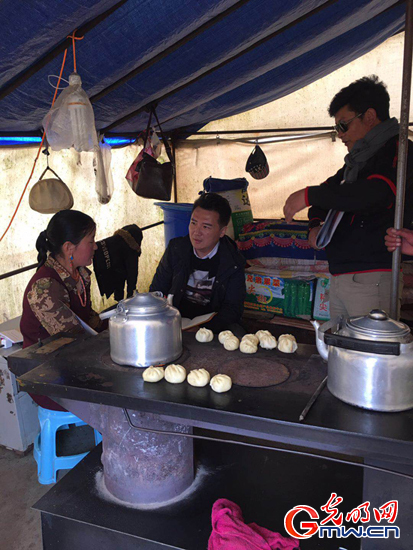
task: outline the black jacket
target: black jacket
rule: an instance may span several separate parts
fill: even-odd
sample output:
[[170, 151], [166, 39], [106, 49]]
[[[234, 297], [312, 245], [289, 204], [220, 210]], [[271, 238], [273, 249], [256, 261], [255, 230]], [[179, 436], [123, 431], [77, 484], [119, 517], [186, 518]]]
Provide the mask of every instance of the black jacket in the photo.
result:
[[125, 226], [119, 230], [112, 236], [108, 238], [97, 242], [97, 248], [93, 260], [93, 265], [101, 296], [105, 295], [108, 299], [113, 293], [116, 301], [121, 301], [124, 297], [125, 281], [127, 284], [127, 297], [131, 297], [137, 285], [139, 255], [141, 255], [141, 246], [143, 234], [140, 228], [134, 224]]
[[[308, 187], [306, 191], [309, 208], [310, 229], [319, 225], [325, 218], [329, 209], [336, 209], [345, 212], [326, 250], [330, 272], [336, 274], [360, 272], [374, 270], [391, 270], [392, 255], [387, 251], [384, 241], [386, 230], [394, 225], [394, 206], [395, 202], [398, 146], [398, 136], [392, 138], [370, 159], [359, 173], [357, 182], [340, 184], [343, 179], [344, 167], [322, 184], [318, 186]], [[406, 197], [411, 196], [413, 185], [413, 144], [409, 140], [409, 146], [406, 185]]]
[[[243, 312], [246, 289], [244, 270], [245, 260], [238, 251], [235, 242], [225, 235], [220, 241], [219, 254], [220, 259], [217, 273], [212, 290], [211, 301], [211, 312], [217, 312], [213, 319], [204, 326], [216, 332], [227, 329], [230, 325], [239, 321]], [[178, 308], [183, 296], [190, 274], [190, 262], [193, 249], [189, 236], [176, 238], [171, 240], [160, 262], [150, 287], [150, 291], [161, 291], [164, 295], [173, 294], [173, 305]]]

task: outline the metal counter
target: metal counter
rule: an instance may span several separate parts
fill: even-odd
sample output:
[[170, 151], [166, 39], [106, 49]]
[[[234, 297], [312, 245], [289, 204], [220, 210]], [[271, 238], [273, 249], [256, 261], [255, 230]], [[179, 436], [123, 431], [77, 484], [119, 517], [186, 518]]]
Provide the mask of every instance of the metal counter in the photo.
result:
[[[283, 448], [304, 450], [318, 456], [331, 455], [413, 475], [413, 412], [383, 413], [362, 410], [339, 401], [325, 388], [303, 422], [298, 421], [300, 413], [327, 372], [327, 366], [316, 353], [315, 345], [300, 344], [295, 354], [287, 355], [275, 350], [269, 351], [260, 349], [256, 355], [243, 355], [239, 351], [227, 352], [216, 338], [210, 344], [197, 343], [194, 333], [183, 333], [184, 353], [177, 362], [189, 369], [204, 367], [212, 373], [227, 372], [229, 363], [258, 370], [260, 363], [267, 365], [280, 363], [289, 369], [289, 378], [281, 384], [267, 387], [249, 387], [234, 385], [228, 393], [216, 394], [209, 387], [195, 388], [186, 383], [174, 385], [163, 380], [155, 384], [144, 383], [141, 375], [143, 369], [116, 365], [109, 359], [109, 335], [105, 332], [95, 337], [83, 336], [47, 355], [34, 346], [15, 355], [11, 366], [24, 390], [57, 398], [91, 403], [160, 415], [162, 420], [233, 435], [224, 437], [266, 441]], [[392, 541], [392, 550], [413, 547], [413, 530], [410, 524], [410, 512], [413, 481], [389, 474], [364, 469], [363, 498], [378, 506], [391, 499], [399, 498], [399, 525], [403, 535], [400, 541]], [[388, 548], [388, 540], [363, 540], [363, 550]], [[37, 353], [44, 354], [45, 362], [34, 368], [40, 362]], [[56, 347], [57, 337], [52, 337], [50, 342]], [[318, 547], [309, 545], [302, 548]], [[343, 540], [341, 546], [347, 547]]]

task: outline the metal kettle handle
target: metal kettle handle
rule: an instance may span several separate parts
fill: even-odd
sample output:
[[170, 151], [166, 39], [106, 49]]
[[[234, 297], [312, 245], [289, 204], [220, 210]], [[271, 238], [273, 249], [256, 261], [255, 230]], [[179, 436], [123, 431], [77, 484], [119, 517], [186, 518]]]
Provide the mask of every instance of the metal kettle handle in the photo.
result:
[[127, 314], [129, 311], [128, 307], [126, 305], [124, 300], [121, 300], [117, 305], [116, 310], [115, 310], [117, 314], [122, 314], [127, 315]]
[[393, 355], [400, 356], [400, 342], [374, 341], [359, 339], [351, 337], [334, 334], [328, 334], [324, 333], [324, 344], [350, 350], [383, 355]]
[[103, 320], [108, 319], [120, 313], [127, 314], [129, 310], [128, 309], [125, 305], [124, 300], [121, 300], [118, 304], [107, 310], [99, 314], [100, 319]]

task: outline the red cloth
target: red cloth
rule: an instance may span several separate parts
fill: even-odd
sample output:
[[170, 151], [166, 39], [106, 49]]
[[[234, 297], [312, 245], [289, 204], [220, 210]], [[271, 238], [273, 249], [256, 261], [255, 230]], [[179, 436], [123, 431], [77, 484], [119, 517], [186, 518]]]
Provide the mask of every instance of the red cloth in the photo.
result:
[[208, 544], [208, 550], [290, 550], [299, 549], [299, 543], [296, 539], [286, 538], [265, 528], [261, 527], [254, 523], [245, 524], [243, 519], [242, 512], [239, 506], [233, 502], [226, 499], [219, 499], [214, 504], [212, 510], [212, 532]]

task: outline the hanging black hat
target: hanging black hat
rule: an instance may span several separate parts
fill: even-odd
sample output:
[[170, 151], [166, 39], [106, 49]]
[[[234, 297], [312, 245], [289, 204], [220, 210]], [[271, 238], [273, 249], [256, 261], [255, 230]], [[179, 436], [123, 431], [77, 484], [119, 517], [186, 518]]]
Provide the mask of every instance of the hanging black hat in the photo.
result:
[[247, 161], [245, 170], [255, 179], [262, 179], [266, 177], [269, 173], [269, 166], [265, 155], [261, 148], [257, 144], [254, 149], [250, 155]]

